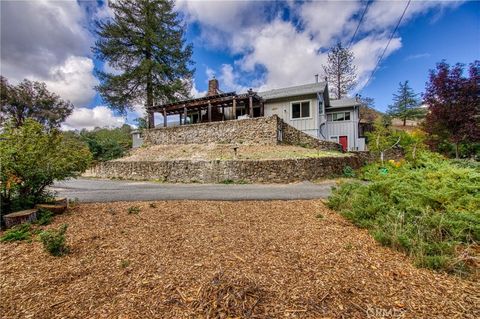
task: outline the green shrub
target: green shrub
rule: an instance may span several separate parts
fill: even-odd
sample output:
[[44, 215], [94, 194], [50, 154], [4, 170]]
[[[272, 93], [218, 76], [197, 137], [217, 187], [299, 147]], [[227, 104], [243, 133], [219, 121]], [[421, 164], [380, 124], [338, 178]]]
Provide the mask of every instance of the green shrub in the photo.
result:
[[68, 225], [64, 224], [58, 230], [54, 229], [41, 232], [40, 235], [40, 239], [43, 245], [45, 250], [54, 256], [62, 256], [68, 252], [68, 248], [65, 242], [66, 242], [65, 233], [67, 229]]
[[51, 211], [43, 209], [39, 209], [38, 213], [37, 214], [37, 220], [35, 223], [39, 225], [47, 225], [51, 223], [54, 214]]
[[382, 244], [405, 252], [413, 256], [417, 265], [454, 272], [463, 272], [468, 265], [464, 264], [457, 248], [474, 244], [480, 240], [480, 170], [464, 167], [460, 167], [427, 152], [420, 155], [416, 161], [397, 166], [386, 163], [387, 173], [382, 173], [380, 165], [369, 165], [362, 170], [362, 178], [369, 180], [369, 183], [350, 182], [342, 184], [333, 190], [328, 202], [329, 207], [338, 211], [358, 226], [369, 229], [376, 240]]
[[355, 171], [348, 165], [343, 168], [343, 176], [348, 178], [352, 178], [355, 177]]
[[130, 214], [138, 214], [140, 211], [140, 207], [136, 206], [132, 206], [128, 208], [127, 213]]
[[29, 240], [31, 237], [31, 225], [28, 223], [27, 223], [15, 226], [8, 230], [7, 229], [1, 238], [0, 236], [0, 241], [4, 242], [5, 241], [9, 242], [16, 241]]

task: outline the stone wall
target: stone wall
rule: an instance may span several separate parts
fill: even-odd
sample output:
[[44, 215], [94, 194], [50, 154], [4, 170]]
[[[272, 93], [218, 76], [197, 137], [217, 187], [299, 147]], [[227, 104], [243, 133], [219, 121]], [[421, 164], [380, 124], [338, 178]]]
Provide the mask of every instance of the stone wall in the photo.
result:
[[227, 144], [249, 144], [272, 145], [282, 143], [326, 150], [330, 150], [341, 151], [341, 145], [337, 143], [317, 139], [303, 132], [298, 130], [282, 121], [278, 116], [274, 115], [273, 116], [239, 120], [232, 120], [220, 122], [203, 123], [172, 127], [150, 129], [144, 131], [144, 141], [145, 145], [196, 144], [206, 144], [210, 143]]
[[239, 120], [231, 120], [219, 122], [201, 123], [181, 126], [158, 128], [145, 130], [144, 137], [144, 145], [192, 144], [206, 144], [210, 143], [227, 144], [251, 144], [272, 145], [277, 144], [277, 127], [278, 117], [259, 117], [259, 118]]
[[365, 164], [365, 159], [361, 156], [349, 155], [341, 157], [328, 157], [297, 159], [271, 160], [256, 160], [199, 161], [181, 160], [154, 162], [137, 162], [115, 161], [103, 162], [92, 169], [93, 176], [104, 178], [117, 178], [139, 180], [158, 180], [171, 183], [190, 183], [194, 182], [209, 183], [217, 183], [228, 180], [241, 181], [251, 183], [286, 183], [313, 180], [341, 175], [345, 166], [349, 166], [353, 168], [359, 168]]
[[342, 146], [339, 144], [334, 142], [322, 140], [313, 137], [291, 126], [279, 119], [278, 128], [281, 132], [281, 142], [292, 145], [296, 145], [309, 148], [314, 148], [324, 150], [338, 151], [342, 152]]

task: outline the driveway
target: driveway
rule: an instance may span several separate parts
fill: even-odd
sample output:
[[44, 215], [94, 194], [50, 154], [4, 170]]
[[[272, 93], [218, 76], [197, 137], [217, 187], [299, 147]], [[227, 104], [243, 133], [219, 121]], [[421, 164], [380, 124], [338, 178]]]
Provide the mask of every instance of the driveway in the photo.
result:
[[55, 183], [50, 189], [57, 192], [57, 196], [71, 198], [77, 198], [82, 202], [136, 201], [141, 200], [226, 200], [230, 201], [243, 200], [281, 200], [314, 199], [326, 198], [330, 195], [331, 187], [335, 185], [334, 180], [316, 184], [308, 182], [292, 184], [245, 184], [241, 185], [209, 184], [165, 184], [152, 182], [85, 179], [80, 178]]

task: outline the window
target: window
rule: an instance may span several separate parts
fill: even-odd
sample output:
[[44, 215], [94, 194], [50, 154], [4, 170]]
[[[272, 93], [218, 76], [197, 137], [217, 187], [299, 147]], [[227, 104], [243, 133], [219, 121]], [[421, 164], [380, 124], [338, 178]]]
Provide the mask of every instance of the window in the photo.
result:
[[330, 136], [330, 140], [334, 142], [338, 143], [339, 139], [338, 140], [338, 136]]
[[292, 116], [292, 120], [293, 119], [307, 118], [310, 117], [310, 103], [309, 101], [306, 101], [302, 102], [295, 102], [291, 104], [292, 112], [291, 111]]
[[327, 120], [330, 121], [349, 121], [350, 119], [350, 112], [339, 112], [335, 113], [332, 113], [327, 115]]

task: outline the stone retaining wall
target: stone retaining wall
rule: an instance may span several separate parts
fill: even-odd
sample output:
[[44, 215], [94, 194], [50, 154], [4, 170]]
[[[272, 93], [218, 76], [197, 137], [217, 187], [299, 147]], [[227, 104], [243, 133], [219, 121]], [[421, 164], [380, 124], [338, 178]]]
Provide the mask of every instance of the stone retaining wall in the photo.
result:
[[277, 144], [277, 117], [260, 117], [260, 118], [237, 120], [231, 120], [220, 122], [213, 122], [152, 129], [144, 131], [144, 141], [145, 145], [193, 144], [206, 144], [210, 143], [227, 144], [250, 144], [273, 145]]
[[305, 181], [311, 181], [323, 178], [341, 175], [345, 166], [349, 166], [353, 168], [358, 168], [365, 164], [365, 159], [361, 156], [352, 155], [341, 157], [331, 157], [273, 160], [257, 160], [199, 161], [181, 160], [154, 162], [133, 162], [111, 161], [101, 163], [92, 169], [93, 176], [104, 178], [117, 178], [139, 180], [158, 180], [171, 183], [190, 183], [194, 182], [209, 183], [217, 183], [228, 180], [239, 182], [258, 183], [285, 183]]
[[146, 146], [150, 145], [201, 144], [215, 143], [220, 144], [247, 144], [274, 145], [282, 143], [324, 150], [330, 150], [341, 151], [341, 145], [330, 141], [325, 141], [317, 139], [287, 124], [277, 116], [273, 116], [239, 120], [233, 120], [218, 122], [204, 123], [171, 127], [150, 129], [144, 131], [144, 142]]

